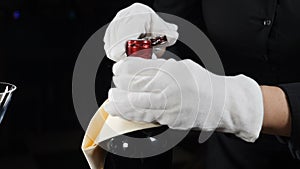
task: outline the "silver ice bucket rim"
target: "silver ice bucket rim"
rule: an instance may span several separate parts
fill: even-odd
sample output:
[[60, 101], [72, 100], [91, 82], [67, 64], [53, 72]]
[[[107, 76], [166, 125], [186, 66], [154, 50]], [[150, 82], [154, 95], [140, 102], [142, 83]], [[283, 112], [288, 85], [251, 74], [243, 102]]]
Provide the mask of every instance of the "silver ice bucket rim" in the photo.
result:
[[[8, 92], [10, 93], [14, 92], [17, 88], [16, 86], [10, 83], [4, 82], [0, 82], [0, 85], [4, 85], [9, 86]], [[4, 92], [5, 91], [0, 91], [0, 94], [3, 94]]]

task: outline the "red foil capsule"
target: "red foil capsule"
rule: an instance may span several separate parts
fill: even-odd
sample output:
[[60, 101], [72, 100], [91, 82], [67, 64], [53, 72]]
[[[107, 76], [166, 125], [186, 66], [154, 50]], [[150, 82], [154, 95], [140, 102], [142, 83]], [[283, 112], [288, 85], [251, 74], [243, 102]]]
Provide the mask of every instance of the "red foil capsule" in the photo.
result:
[[151, 40], [130, 40], [126, 42], [126, 52], [127, 56], [139, 57], [147, 59], [151, 59], [152, 57], [152, 52], [153, 52], [152, 48], [152, 44]]

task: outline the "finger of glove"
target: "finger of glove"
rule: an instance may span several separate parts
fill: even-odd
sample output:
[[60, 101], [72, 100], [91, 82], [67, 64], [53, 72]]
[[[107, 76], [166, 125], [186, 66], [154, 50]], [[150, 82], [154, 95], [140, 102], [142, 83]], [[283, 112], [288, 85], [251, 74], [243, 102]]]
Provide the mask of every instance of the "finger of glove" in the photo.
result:
[[144, 109], [166, 109], [167, 104], [167, 100], [166, 96], [162, 93], [158, 92], [157, 93], [153, 92], [131, 92], [115, 88], [111, 88], [109, 92], [109, 100], [112, 101], [124, 104], [125, 105], [132, 106], [133, 108]]
[[181, 85], [184, 85], [186, 82], [186, 77], [181, 73], [186, 71], [185, 65], [181, 65], [182, 69], [180, 69], [180, 65], [174, 60], [167, 60], [163, 65], [155, 70], [156, 72], [155, 74], [151, 73], [146, 74], [144, 73], [138, 73], [134, 75], [127, 74], [115, 75], [113, 78], [115, 84], [117, 88], [129, 91], [136, 92], [164, 92], [167, 97], [168, 95], [168, 100], [173, 94], [171, 93], [177, 91], [175, 90], [180, 90], [180, 87], [185, 87]]
[[117, 89], [118, 88], [124, 90], [137, 92], [138, 91], [140, 92], [145, 91], [144, 87], [152, 78], [153, 80], [153, 76], [147, 75], [141, 75], [137, 74], [139, 75], [125, 75], [113, 76], [113, 82]]
[[135, 108], [132, 108], [132, 106], [119, 102], [109, 101], [103, 105], [104, 110], [112, 116], [116, 116], [121, 117], [128, 120], [135, 121], [141, 121], [152, 122], [153, 120], [153, 118], [147, 114], [148, 116], [143, 115], [141, 114], [142, 112]]
[[121, 60], [113, 65], [113, 71], [114, 75], [122, 75], [126, 74], [133, 75], [139, 74], [144, 75], [152, 75], [156, 73], [160, 67], [164, 64], [166, 60], [162, 59], [157, 59], [153, 60], [149, 59], [145, 59], [136, 57], [128, 57], [126, 58]]
[[109, 101], [105, 103], [103, 107], [105, 111], [109, 113], [110, 115], [115, 116], [121, 117], [128, 120], [132, 121], [141, 122], [150, 122], [148, 123], [155, 122], [159, 122], [156, 120], [156, 116], [160, 116], [164, 111], [163, 110], [147, 109], [137, 109], [125, 108], [129, 106], [125, 105], [122, 105], [122, 103], [118, 103]]
[[170, 80], [166, 79], [163, 77], [157, 74], [153, 76], [147, 75], [137, 75], [133, 76], [131, 75], [127, 75], [113, 76], [113, 81], [115, 86], [120, 89], [129, 91], [134, 92], [156, 92], [165, 90], [170, 84]]

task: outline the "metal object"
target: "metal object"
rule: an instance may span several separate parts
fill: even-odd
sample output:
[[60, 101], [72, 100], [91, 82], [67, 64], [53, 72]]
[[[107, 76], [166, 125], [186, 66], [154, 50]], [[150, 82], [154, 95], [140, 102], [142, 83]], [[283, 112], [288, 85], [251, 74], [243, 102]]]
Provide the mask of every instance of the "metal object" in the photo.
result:
[[9, 104], [10, 103], [13, 92], [16, 90], [16, 86], [8, 83], [2, 82], [0, 82], [0, 124], [2, 120]]
[[151, 33], [141, 33], [139, 37], [138, 38], [138, 39], [149, 40], [151, 41], [152, 46], [163, 45], [168, 42], [166, 35], [164, 35], [153, 37]]
[[137, 40], [130, 40], [126, 42], [126, 52], [127, 56], [131, 56], [144, 58], [147, 59], [151, 59], [153, 51], [153, 48], [157, 49], [158, 48], [164, 47], [164, 46], [167, 42], [168, 41], [166, 36], [164, 34], [163, 36], [151, 37], [151, 34], [149, 33], [142, 33], [138, 38]]
[[165, 36], [160, 36], [150, 39], [150, 40], [152, 44], [152, 46], [160, 46], [166, 44], [168, 41], [166, 36], [164, 35]]

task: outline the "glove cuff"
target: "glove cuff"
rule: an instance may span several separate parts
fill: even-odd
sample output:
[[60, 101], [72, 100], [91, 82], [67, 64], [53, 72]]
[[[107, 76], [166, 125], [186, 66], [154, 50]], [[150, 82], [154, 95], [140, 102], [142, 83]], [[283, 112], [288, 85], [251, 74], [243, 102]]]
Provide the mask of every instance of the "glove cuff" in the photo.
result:
[[262, 93], [260, 87], [257, 82], [250, 78], [246, 76], [242, 75], [237, 75], [239, 76], [226, 77], [226, 98], [224, 110], [220, 126], [218, 128], [219, 131], [233, 133], [238, 137], [248, 142], [254, 142], [259, 136], [262, 127], [264, 110], [263, 107], [263, 98]]

